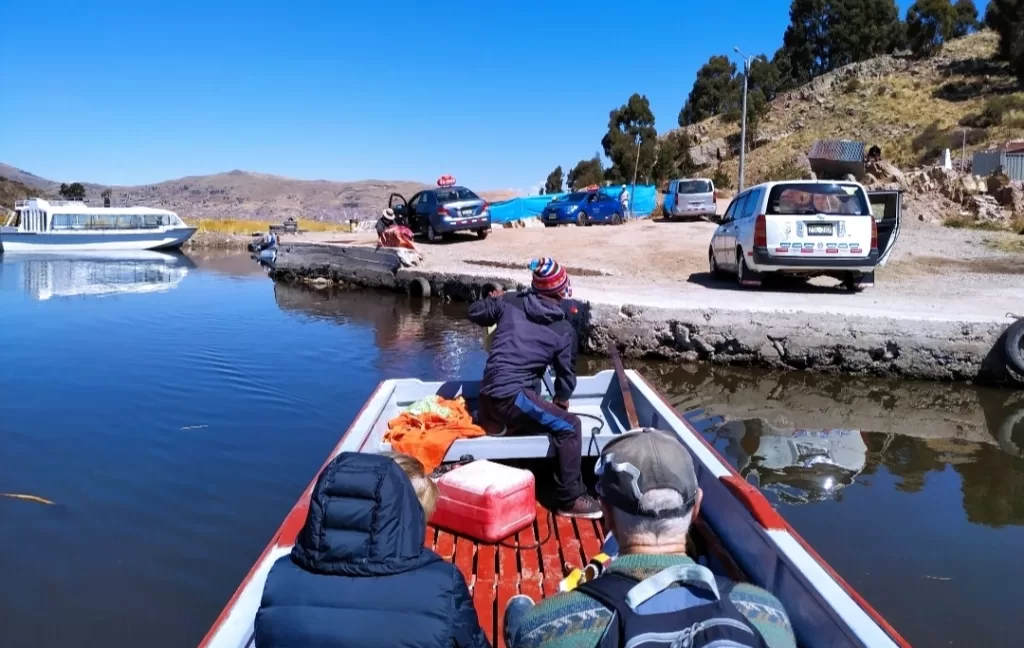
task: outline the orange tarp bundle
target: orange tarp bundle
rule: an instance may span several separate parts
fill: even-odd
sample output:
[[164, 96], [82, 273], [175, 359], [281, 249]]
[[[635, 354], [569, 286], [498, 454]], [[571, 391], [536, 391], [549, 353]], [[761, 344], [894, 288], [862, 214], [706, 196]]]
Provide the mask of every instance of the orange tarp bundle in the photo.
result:
[[473, 422], [472, 417], [462, 396], [452, 400], [437, 397], [437, 405], [450, 411], [447, 417], [433, 411], [420, 414], [404, 412], [388, 422], [388, 430], [383, 439], [390, 443], [393, 450], [413, 456], [420, 460], [428, 473], [433, 472], [443, 461], [451, 444], [458, 439], [485, 436], [485, 431]]

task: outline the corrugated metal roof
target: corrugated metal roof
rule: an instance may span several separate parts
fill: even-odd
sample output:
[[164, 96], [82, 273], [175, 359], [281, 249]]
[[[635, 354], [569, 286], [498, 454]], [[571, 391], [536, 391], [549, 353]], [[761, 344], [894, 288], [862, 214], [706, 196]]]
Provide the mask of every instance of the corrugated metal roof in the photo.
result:
[[864, 158], [865, 143], [861, 142], [848, 140], [819, 140], [814, 143], [808, 157], [814, 159], [847, 162], [861, 162]]
[[1024, 153], [1024, 140], [1017, 141], [1013, 141], [1005, 142], [995, 147], [981, 151], [984, 153], [994, 153], [1001, 152], [1017, 154], [1018, 153]]

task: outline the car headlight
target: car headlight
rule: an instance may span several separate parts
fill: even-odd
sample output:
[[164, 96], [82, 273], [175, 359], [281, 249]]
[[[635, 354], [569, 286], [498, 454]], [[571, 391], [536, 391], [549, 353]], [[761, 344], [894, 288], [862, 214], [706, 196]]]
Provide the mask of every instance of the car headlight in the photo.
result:
[[565, 209], [566, 213], [572, 213], [578, 210], [578, 205], [572, 205]]

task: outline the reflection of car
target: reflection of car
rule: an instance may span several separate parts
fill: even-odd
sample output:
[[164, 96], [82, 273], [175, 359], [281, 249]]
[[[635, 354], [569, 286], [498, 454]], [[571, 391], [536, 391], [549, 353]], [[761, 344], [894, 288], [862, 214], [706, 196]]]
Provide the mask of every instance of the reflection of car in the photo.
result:
[[663, 205], [663, 212], [666, 219], [671, 220], [675, 218], [717, 218], [717, 193], [712, 180], [704, 178], [686, 179], [672, 180], [666, 190]]
[[734, 273], [740, 286], [758, 286], [767, 273], [801, 276], [830, 276], [842, 280], [845, 287], [854, 291], [873, 284], [875, 268], [884, 264], [898, 237], [901, 214], [899, 192], [879, 192], [869, 195], [859, 183], [797, 180], [767, 183], [749, 188], [733, 199], [712, 239], [708, 252], [710, 269], [713, 275]]
[[395, 210], [396, 215], [406, 218], [410, 229], [415, 233], [422, 234], [431, 242], [437, 242], [441, 237], [459, 232], [474, 232], [481, 238], [485, 238], [491, 231], [491, 218], [488, 203], [468, 188], [452, 185], [424, 190], [414, 195], [408, 201], [400, 194], [391, 194], [388, 206]]
[[597, 223], [621, 224], [623, 222], [621, 206], [619, 200], [599, 191], [584, 191], [569, 193], [549, 203], [543, 210], [540, 218], [544, 225], [549, 227], [561, 224], [574, 223], [579, 226], [585, 226]]

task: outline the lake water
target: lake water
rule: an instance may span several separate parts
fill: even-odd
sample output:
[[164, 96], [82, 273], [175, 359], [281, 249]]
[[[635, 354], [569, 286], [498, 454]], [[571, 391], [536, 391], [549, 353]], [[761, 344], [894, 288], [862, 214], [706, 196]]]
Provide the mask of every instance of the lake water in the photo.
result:
[[[464, 305], [412, 304], [402, 297], [372, 293], [329, 293], [273, 284], [246, 256], [223, 254], [180, 256], [152, 253], [117, 259], [1, 258], [0, 274], [0, 492], [35, 495], [54, 505], [0, 496], [0, 646], [196, 646], [376, 383], [391, 376], [437, 379], [478, 376], [484, 363], [480, 331], [464, 321]], [[1024, 392], [889, 381], [630, 363], [652, 379], [681, 410], [705, 408], [699, 417], [724, 420], [706, 434], [752, 481], [760, 485], [799, 532], [914, 645], [1019, 645], [1016, 602], [1024, 574]], [[582, 360], [581, 373], [606, 368], [605, 360]]]

